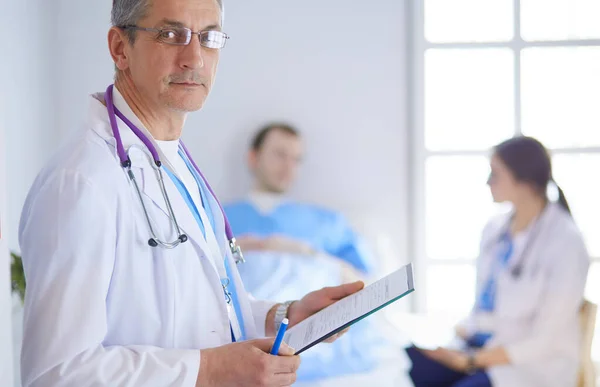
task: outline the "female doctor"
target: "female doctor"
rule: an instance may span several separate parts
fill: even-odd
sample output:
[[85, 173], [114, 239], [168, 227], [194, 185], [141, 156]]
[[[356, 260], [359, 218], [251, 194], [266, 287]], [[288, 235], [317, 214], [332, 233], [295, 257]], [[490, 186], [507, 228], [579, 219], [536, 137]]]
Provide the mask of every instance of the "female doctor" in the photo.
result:
[[431, 351], [411, 347], [407, 350], [413, 362], [411, 376], [416, 386], [489, 387], [575, 387], [579, 365], [580, 341], [578, 314], [582, 302], [589, 262], [589, 258], [580, 232], [572, 219], [566, 199], [560, 187], [557, 204], [549, 201], [546, 194], [548, 185], [553, 182], [550, 158], [545, 148], [535, 138], [517, 137], [508, 140], [495, 147], [491, 161], [491, 174], [488, 182], [495, 202], [510, 202], [513, 206], [513, 212], [491, 220], [483, 231], [478, 260], [476, 302], [469, 317], [456, 329], [464, 344], [461, 351], [442, 349]]
[[220, 205], [180, 138], [187, 113], [201, 108], [212, 86], [221, 49], [229, 37], [221, 30], [222, 0], [113, 0], [112, 25], [108, 35], [109, 49], [117, 70], [114, 86], [89, 98], [87, 121], [39, 174], [29, 193], [22, 213], [19, 234], [27, 283], [21, 363], [22, 383], [24, 387], [97, 386], [191, 387], [198, 386], [288, 386], [294, 383], [300, 360], [293, 349], [283, 345], [277, 357], [269, 354], [273, 341], [263, 337], [273, 335], [285, 316], [292, 326], [326, 306], [362, 288], [362, 282], [313, 292], [298, 301], [278, 304], [253, 300], [245, 290], [235, 265], [242, 259]]

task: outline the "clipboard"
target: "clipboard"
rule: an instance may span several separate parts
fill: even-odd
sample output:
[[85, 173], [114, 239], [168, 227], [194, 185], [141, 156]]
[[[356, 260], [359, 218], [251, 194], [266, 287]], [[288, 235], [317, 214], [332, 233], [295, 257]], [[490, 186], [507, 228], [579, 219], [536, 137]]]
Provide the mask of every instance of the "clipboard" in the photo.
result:
[[414, 284], [412, 264], [409, 264], [369, 285], [360, 291], [342, 299], [313, 315], [287, 330], [283, 341], [296, 350], [295, 355], [299, 355], [314, 346], [402, 298], [414, 291]]

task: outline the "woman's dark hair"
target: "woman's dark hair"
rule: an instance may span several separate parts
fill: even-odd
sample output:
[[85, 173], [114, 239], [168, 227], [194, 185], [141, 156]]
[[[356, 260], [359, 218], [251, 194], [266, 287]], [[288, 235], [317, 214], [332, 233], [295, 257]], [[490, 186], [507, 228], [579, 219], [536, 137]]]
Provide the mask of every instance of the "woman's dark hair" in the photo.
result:
[[570, 213], [570, 209], [563, 191], [554, 181], [552, 174], [551, 158], [546, 148], [537, 140], [531, 137], [521, 136], [517, 136], [503, 142], [498, 145], [494, 148], [494, 153], [508, 168], [512, 173], [516, 180], [531, 184], [540, 195], [546, 197], [548, 183], [554, 182], [558, 190], [559, 196], [558, 201], [565, 210]]

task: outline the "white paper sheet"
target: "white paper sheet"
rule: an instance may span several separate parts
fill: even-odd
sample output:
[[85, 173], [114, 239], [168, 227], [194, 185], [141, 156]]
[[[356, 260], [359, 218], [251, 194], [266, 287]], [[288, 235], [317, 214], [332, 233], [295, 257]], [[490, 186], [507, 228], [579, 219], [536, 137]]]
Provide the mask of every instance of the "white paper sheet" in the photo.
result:
[[414, 290], [412, 265], [409, 264], [366, 287], [362, 290], [333, 304], [294, 326], [287, 331], [284, 337], [286, 343], [300, 353], [342, 329], [401, 298]]

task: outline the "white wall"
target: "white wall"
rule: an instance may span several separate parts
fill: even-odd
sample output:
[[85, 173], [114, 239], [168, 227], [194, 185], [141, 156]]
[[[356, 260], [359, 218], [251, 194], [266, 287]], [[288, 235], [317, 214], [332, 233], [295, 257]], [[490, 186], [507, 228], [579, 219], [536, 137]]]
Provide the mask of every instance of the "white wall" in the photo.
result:
[[[217, 82], [205, 109], [189, 117], [184, 136], [195, 157], [223, 199], [231, 199], [244, 194], [249, 181], [244, 162], [247, 142], [256, 127], [271, 119], [286, 119], [301, 128], [307, 141], [308, 153], [302, 174], [294, 192], [295, 197], [329, 206], [344, 211], [362, 227], [366, 221], [378, 225], [376, 236], [388, 249], [393, 240], [398, 252], [387, 257], [397, 262], [406, 258], [408, 157], [407, 150], [406, 66], [407, 60], [405, 17], [405, 2], [398, 0], [381, 0], [370, 6], [363, 2], [307, 0], [300, 2], [269, 0], [235, 1], [226, 2], [225, 31], [233, 37], [223, 52]], [[58, 38], [61, 42], [57, 65], [57, 77], [60, 81], [57, 119], [60, 133], [66, 133], [80, 122], [86, 107], [85, 95], [104, 89], [111, 80], [112, 68], [106, 42], [111, 2], [84, 2], [73, 0], [61, 0], [58, 9]]]
[[[27, 192], [39, 170], [51, 153], [57, 138], [54, 122], [55, 97], [52, 93], [56, 78], [53, 69], [55, 61], [52, 52], [52, 44], [56, 44], [51, 17], [53, 13], [51, 2], [40, 0], [22, 0], [20, 1], [8, 1], [0, 14], [0, 30], [5, 38], [2, 41], [4, 55], [0, 65], [3, 76], [1, 121], [5, 129], [6, 142], [11, 145], [6, 148], [6, 157], [8, 193], [8, 209], [7, 232], [10, 249], [18, 251], [17, 230], [21, 209]], [[26, 34], [19, 33], [24, 25], [28, 29]]]
[[[13, 378], [15, 387], [20, 385], [18, 352], [20, 347], [21, 317], [20, 300], [10, 298], [8, 259], [8, 250], [19, 251], [17, 238], [18, 224], [23, 203], [34, 178], [53, 150], [58, 138], [56, 129], [54, 112], [56, 105], [55, 87], [58, 82], [55, 72], [55, 59], [52, 49], [57, 43], [55, 34], [55, 10], [51, 1], [40, 0], [4, 1], [0, 18], [0, 35], [4, 37], [2, 41], [2, 59], [0, 63], [0, 72], [3, 76], [3, 85], [0, 94], [0, 137], [0, 186], [0, 221], [3, 225], [0, 246], [0, 378], [3, 386], [11, 386]], [[13, 356], [13, 332], [14, 336], [14, 352]], [[24, 26], [28, 31], [22, 33]]]
[[92, 93], [105, 90], [108, 85], [112, 83], [114, 74], [112, 61], [108, 51], [107, 34], [110, 27], [110, 13], [112, 1], [108, 0], [98, 1], [56, 0], [56, 16], [55, 23], [58, 27], [56, 37], [61, 43], [58, 47], [55, 76], [59, 81], [57, 88], [57, 129], [62, 137], [80, 127], [88, 108], [89, 100], [87, 96]]

